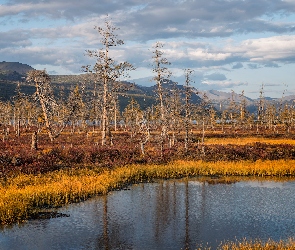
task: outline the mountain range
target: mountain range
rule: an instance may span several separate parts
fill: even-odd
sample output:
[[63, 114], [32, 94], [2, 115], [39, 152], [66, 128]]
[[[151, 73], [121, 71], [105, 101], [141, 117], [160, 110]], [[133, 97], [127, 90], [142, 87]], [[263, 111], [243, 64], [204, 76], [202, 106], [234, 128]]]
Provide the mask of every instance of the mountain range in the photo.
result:
[[[15, 94], [16, 85], [20, 83], [22, 92], [26, 94], [33, 94], [35, 90], [34, 86], [29, 85], [24, 80], [28, 71], [33, 70], [33, 68], [29, 65], [17, 62], [4, 62], [0, 62], [0, 100], [5, 101], [10, 100]], [[125, 95], [120, 97], [120, 101], [123, 107], [127, 105], [128, 101], [131, 97], [140, 103], [142, 108], [149, 106], [155, 102], [155, 95], [156, 85], [148, 87], [135, 84], [127, 91]], [[221, 103], [227, 107], [232, 99], [238, 103], [241, 99], [240, 95], [234, 92], [232, 93], [224, 92], [216, 90], [201, 91], [197, 94], [192, 94], [192, 101], [196, 103], [200, 102], [204, 95], [204, 93], [217, 109]], [[83, 82], [83, 74], [79, 75], [52, 75], [51, 78], [53, 87], [58, 90], [58, 89], [62, 88], [65, 93], [69, 93], [71, 89]], [[295, 95], [288, 96], [285, 96], [281, 101], [281, 99], [265, 97], [265, 100], [276, 102], [282, 101], [289, 102], [294, 104], [295, 100]], [[245, 96], [245, 99], [249, 109], [252, 109], [260, 99], [252, 99]], [[174, 85], [172, 81], [168, 81], [168, 88], [172, 89]], [[183, 89], [183, 85], [176, 85], [179, 90]], [[127, 87], [131, 85], [130, 83], [126, 82]], [[91, 86], [88, 86], [89, 90], [91, 90]]]

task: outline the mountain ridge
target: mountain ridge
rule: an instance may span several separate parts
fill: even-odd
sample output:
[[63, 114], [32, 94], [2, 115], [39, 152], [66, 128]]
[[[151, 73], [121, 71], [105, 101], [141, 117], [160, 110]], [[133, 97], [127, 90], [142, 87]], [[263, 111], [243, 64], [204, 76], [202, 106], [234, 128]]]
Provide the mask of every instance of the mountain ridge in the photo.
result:
[[[0, 63], [0, 99], [5, 100], [10, 99], [11, 96], [13, 96], [17, 83], [21, 82], [21, 89], [29, 94], [34, 90], [33, 86], [30, 86], [25, 83], [24, 80], [28, 71], [35, 69], [29, 65], [18, 62], [8, 62], [4, 61]], [[204, 94], [207, 96], [210, 101], [216, 105], [221, 102], [228, 103], [232, 100], [236, 102], [241, 101], [241, 95], [237, 93], [233, 92], [225, 92], [213, 89], [211, 90], [202, 91], [198, 90], [199, 94], [194, 94], [193, 101], [196, 102], [203, 98]], [[65, 87], [69, 91], [73, 87], [83, 82], [83, 74], [78, 75], [50, 75], [53, 85], [56, 87]], [[147, 86], [139, 85], [135, 83], [134, 88], [129, 91], [129, 95], [133, 95], [137, 96], [154, 98], [156, 86]], [[278, 102], [278, 100], [295, 103], [295, 95], [290, 95], [279, 98], [264, 97], [265, 100], [273, 101]], [[254, 99], [244, 96], [246, 101], [248, 105], [254, 105], [259, 99]], [[168, 81], [168, 85], [172, 89], [174, 85], [172, 81]], [[182, 90], [184, 85], [176, 85], [176, 89]]]
[[16, 72], [22, 75], [24, 75], [29, 71], [34, 69], [34, 68], [27, 64], [25, 64], [17, 62], [9, 62], [4, 61], [0, 62], [0, 72], [4, 72], [8, 73], [12, 72]]

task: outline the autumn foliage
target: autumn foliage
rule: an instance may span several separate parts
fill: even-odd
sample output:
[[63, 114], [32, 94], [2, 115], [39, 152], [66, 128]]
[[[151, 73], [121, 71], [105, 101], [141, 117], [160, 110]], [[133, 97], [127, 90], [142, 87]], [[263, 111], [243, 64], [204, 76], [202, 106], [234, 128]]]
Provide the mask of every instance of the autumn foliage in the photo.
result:
[[180, 138], [174, 146], [165, 145], [163, 152], [160, 152], [157, 141], [150, 141], [146, 146], [146, 154], [142, 154], [137, 142], [129, 137], [125, 132], [120, 133], [114, 137], [114, 146], [103, 146], [95, 141], [99, 140], [97, 134], [87, 135], [84, 133], [64, 133], [53, 143], [47, 138], [46, 134], [39, 135], [39, 150], [31, 150], [29, 142], [30, 140], [30, 134], [25, 134], [19, 137], [13, 137], [5, 141], [0, 141], [0, 171], [2, 177], [8, 175], [20, 173], [30, 173], [34, 174], [43, 173], [54, 171], [59, 169], [96, 166], [109, 169], [111, 168], [133, 164], [158, 164], [176, 160], [201, 160], [209, 162], [224, 161], [237, 161], [278, 160], [282, 159], [287, 160], [295, 159], [295, 144], [291, 144], [289, 139], [276, 139], [275, 143], [265, 140], [266, 142], [260, 139], [260, 143], [250, 138], [248, 143], [244, 140], [239, 144], [237, 139], [235, 145], [232, 140], [226, 137], [223, 141], [229, 140], [231, 144], [221, 143], [215, 144], [212, 138], [207, 139], [204, 144], [200, 144], [197, 140], [191, 143], [189, 150], [185, 151], [183, 142]]

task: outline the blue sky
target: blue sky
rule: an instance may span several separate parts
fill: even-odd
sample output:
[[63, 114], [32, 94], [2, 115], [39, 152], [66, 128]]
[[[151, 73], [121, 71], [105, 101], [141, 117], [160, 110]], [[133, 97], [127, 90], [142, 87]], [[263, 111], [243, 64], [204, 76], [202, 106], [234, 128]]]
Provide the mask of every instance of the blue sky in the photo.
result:
[[119, 37], [125, 41], [125, 45], [116, 48], [113, 54], [118, 61], [128, 61], [138, 69], [131, 74], [131, 78], [137, 83], [143, 85], [153, 85], [151, 81], [153, 74], [151, 69], [152, 57], [152, 47], [155, 42], [160, 41], [164, 44], [164, 54], [171, 63], [170, 69], [173, 73], [172, 79], [183, 85], [183, 69], [188, 68], [194, 69], [194, 86], [200, 90], [207, 90], [212, 89], [229, 92], [233, 90], [238, 93], [245, 91], [245, 95], [252, 98], [257, 98], [262, 84], [264, 85], [265, 96], [276, 97], [280, 98], [285, 90], [287, 95], [295, 94], [294, 72], [295, 66], [295, 0], [161, 0], [128, 0], [124, 1], [110, 0], [73, 0], [69, 1], [51, 0], [0, 0], [0, 61], [27, 63], [37, 69], [45, 69], [51, 74], [80, 74], [82, 65], [95, 63], [84, 55], [86, 49], [100, 49], [98, 33], [94, 30], [94, 26], [103, 26], [107, 13], [115, 25], [120, 29], [118, 33]]

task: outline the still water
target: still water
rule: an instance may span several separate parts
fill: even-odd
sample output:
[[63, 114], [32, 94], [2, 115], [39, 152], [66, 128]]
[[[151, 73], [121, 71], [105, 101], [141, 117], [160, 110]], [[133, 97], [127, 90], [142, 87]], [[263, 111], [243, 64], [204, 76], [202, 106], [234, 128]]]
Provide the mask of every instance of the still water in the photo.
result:
[[247, 238], [252, 239], [259, 238], [263, 240], [270, 238], [274, 240], [286, 239], [295, 236], [295, 181], [243, 180], [226, 184], [214, 180], [186, 179], [180, 179], [133, 185], [128, 190], [114, 191], [108, 195], [94, 198], [82, 203], [74, 204], [62, 208], [57, 211], [71, 216], [66, 217], [38, 220], [32, 220], [22, 225], [17, 225], [0, 229], [0, 250], [25, 250], [79, 249], [194, 249], [201, 244], [215, 248], [223, 241]]

